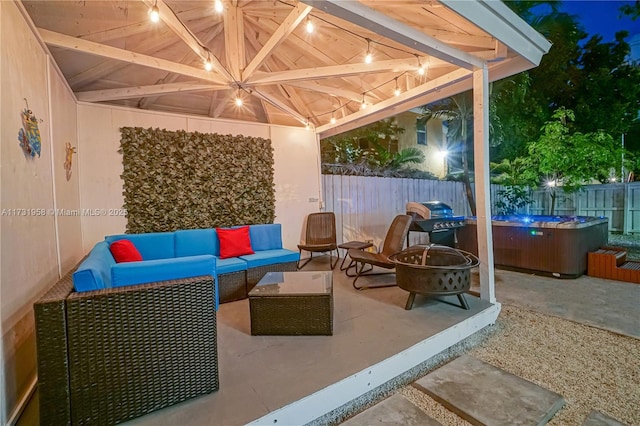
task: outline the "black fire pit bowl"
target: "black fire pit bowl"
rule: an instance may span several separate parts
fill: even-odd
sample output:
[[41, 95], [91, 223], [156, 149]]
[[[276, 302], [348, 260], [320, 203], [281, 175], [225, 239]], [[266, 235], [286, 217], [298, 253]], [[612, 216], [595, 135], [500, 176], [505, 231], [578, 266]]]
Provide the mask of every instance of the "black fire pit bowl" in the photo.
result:
[[470, 269], [479, 265], [479, 259], [471, 253], [445, 246], [431, 244], [433, 245], [418, 245], [412, 246], [398, 253], [391, 255], [390, 259], [396, 264], [396, 281], [398, 286], [410, 293], [405, 309], [411, 310], [416, 294], [431, 296], [444, 295], [457, 295], [462, 308], [469, 309], [463, 293], [470, 289], [471, 282]]

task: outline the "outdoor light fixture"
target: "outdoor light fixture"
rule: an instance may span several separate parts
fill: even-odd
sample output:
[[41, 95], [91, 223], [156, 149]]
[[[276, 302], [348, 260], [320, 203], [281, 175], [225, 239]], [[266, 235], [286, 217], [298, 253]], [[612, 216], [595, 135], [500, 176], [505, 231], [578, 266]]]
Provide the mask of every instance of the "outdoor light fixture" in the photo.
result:
[[224, 10], [224, 6], [221, 0], [215, 0], [214, 4], [214, 8], [217, 13], [222, 13]]
[[314, 32], [314, 27], [313, 23], [310, 18], [307, 18], [306, 25], [306, 32], [310, 34]]
[[308, 130], [310, 130], [311, 127], [309, 119], [307, 118], [305, 125], [305, 129]]
[[334, 114], [333, 112], [330, 120], [331, 125], [332, 124], [335, 124], [336, 123], [336, 119], [334, 115]]
[[238, 91], [236, 95], [235, 101], [235, 105], [238, 107], [242, 107], [243, 103], [242, 97], [240, 95], [240, 91], [238, 88]]
[[365, 56], [365, 63], [370, 64], [372, 61], [372, 55], [370, 49], [370, 39], [367, 39], [367, 52]]
[[212, 71], [213, 67], [210, 56], [210, 54], [208, 51], [207, 55], [207, 59], [205, 60], [204, 67], [206, 71]]
[[395, 80], [395, 87], [394, 94], [396, 97], [400, 95], [401, 93], [400, 89], [398, 85], [398, 77], [396, 77]]
[[365, 93], [363, 93], [362, 101], [361, 105], [361, 109], [365, 109], [367, 106], [365, 99]]
[[160, 18], [160, 15], [159, 10], [157, 6], [157, 3], [154, 3], [154, 4], [150, 10], [149, 15], [151, 21], [155, 23], [159, 22]]
[[418, 74], [420, 75], [424, 75], [426, 71], [425, 67], [421, 62], [419, 57], [417, 56], [416, 56], [418, 60], [418, 64], [419, 68], [418, 69]]

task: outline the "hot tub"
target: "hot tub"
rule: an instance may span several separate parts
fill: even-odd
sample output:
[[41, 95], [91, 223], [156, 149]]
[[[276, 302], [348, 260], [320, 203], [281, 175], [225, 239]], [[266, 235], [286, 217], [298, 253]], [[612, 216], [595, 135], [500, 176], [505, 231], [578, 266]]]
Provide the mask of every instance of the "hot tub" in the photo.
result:
[[[499, 267], [545, 274], [561, 278], [575, 278], [585, 273], [587, 269], [587, 253], [606, 245], [608, 241], [608, 219], [604, 217], [570, 216], [552, 216], [534, 215], [524, 216], [492, 216], [492, 224], [494, 255], [494, 264]], [[475, 216], [465, 219], [466, 226], [458, 229], [458, 247], [463, 250], [477, 254], [477, 229]]]

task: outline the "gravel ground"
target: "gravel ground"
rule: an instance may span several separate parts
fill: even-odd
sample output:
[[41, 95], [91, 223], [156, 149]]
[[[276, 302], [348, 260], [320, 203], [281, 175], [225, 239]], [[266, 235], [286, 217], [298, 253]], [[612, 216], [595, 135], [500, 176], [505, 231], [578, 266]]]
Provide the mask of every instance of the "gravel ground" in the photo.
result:
[[[503, 304], [503, 308], [491, 336], [467, 353], [486, 362], [562, 395], [567, 403], [548, 424], [553, 425], [581, 425], [592, 409], [597, 410], [629, 425], [640, 425], [640, 340], [635, 339], [562, 319], [548, 316]], [[448, 426], [465, 425], [469, 424], [441, 406], [425, 394], [410, 386], [406, 386], [399, 391], [435, 419]]]
[[640, 260], [640, 235], [635, 234], [631, 235], [625, 235], [613, 233], [609, 233], [608, 242], [609, 246], [618, 246], [627, 248], [628, 256], [627, 254], [628, 259]]

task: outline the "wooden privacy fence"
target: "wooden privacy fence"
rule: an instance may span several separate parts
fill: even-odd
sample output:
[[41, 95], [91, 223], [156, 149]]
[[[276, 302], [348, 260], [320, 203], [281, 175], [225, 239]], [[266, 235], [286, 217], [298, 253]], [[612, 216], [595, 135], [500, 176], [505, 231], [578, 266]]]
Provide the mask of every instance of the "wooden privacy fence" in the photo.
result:
[[[459, 182], [413, 179], [332, 175], [322, 175], [325, 206], [325, 211], [333, 211], [336, 216], [337, 239], [339, 243], [353, 240], [371, 241], [376, 247], [380, 247], [391, 222], [396, 215], [406, 213], [406, 203], [410, 201], [418, 202], [431, 201], [440, 201], [452, 207], [454, 214], [467, 216], [471, 214], [466, 197], [463, 184]], [[411, 233], [411, 244], [428, 241], [427, 235], [422, 233]], [[493, 186], [491, 200], [496, 200], [495, 191], [501, 187]]]
[[[463, 184], [459, 182], [413, 179], [332, 175], [322, 175], [325, 210], [334, 212], [336, 216], [337, 239], [339, 243], [353, 240], [371, 241], [376, 247], [380, 247], [391, 222], [396, 215], [406, 213], [406, 202], [442, 201], [452, 207], [454, 214], [467, 216], [471, 214], [466, 197]], [[604, 216], [609, 218], [609, 231], [632, 233], [640, 233], [640, 182], [622, 184], [588, 185], [579, 192], [572, 194], [564, 194], [560, 189], [556, 202], [555, 215]], [[546, 190], [537, 190], [532, 192], [533, 202], [522, 211], [528, 214], [549, 214], [550, 198]], [[499, 199], [498, 192], [502, 187], [498, 185], [491, 185], [492, 214], [496, 214], [495, 202]], [[411, 233], [411, 244], [428, 242], [427, 234]]]
[[[640, 233], [640, 181], [630, 183], [606, 184], [589, 185], [582, 188], [578, 193], [566, 194], [560, 189], [557, 197], [554, 215], [601, 216], [609, 218], [609, 231], [628, 233]], [[551, 201], [547, 190], [537, 190], [532, 193], [533, 200], [528, 209], [529, 214], [548, 214]]]

